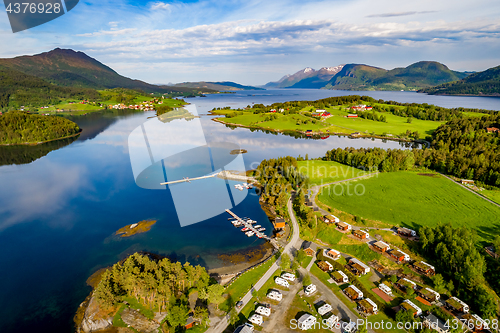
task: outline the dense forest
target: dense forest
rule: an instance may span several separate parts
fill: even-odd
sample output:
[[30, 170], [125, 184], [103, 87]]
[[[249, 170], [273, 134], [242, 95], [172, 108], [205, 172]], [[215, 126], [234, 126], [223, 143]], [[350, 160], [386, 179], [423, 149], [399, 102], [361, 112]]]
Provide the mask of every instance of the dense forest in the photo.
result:
[[77, 124], [65, 118], [54, 116], [45, 116], [27, 113], [20, 111], [10, 111], [0, 116], [0, 144], [13, 144], [36, 143], [63, 138], [79, 133], [80, 129]]
[[[451, 224], [447, 224], [434, 227], [423, 227], [419, 229], [420, 242], [419, 243], [422, 251], [426, 256], [434, 258], [440, 272], [446, 272], [446, 280], [454, 281], [446, 287], [451, 292], [470, 305], [477, 312], [482, 316], [487, 318], [494, 317], [497, 311], [497, 305], [494, 296], [490, 295], [489, 291], [485, 286], [485, 279], [484, 275], [487, 269], [485, 260], [476, 246], [477, 236], [475, 230], [463, 227], [454, 228]], [[444, 290], [443, 280], [439, 278], [434, 278], [435, 286], [436, 291], [441, 292]]]
[[70, 98], [71, 99], [81, 100], [85, 99], [90, 100], [97, 100], [100, 98], [99, 94], [96, 90], [85, 88], [62, 87], [51, 84], [42, 79], [19, 72], [14, 70], [0, 69], [0, 110], [6, 110], [10, 107], [14, 108], [18, 108], [22, 106], [32, 106], [37, 107], [47, 105], [58, 104], [61, 100]]
[[[104, 272], [94, 294], [102, 308], [113, 308], [128, 297], [134, 298], [141, 304], [155, 311], [167, 312], [166, 320], [171, 328], [175, 328], [179, 326], [184, 326], [190, 312], [188, 298], [189, 291], [196, 289], [200, 300], [205, 300], [210, 303], [219, 303], [223, 300], [222, 295], [224, 288], [218, 284], [210, 284], [210, 278], [205, 268], [198, 265], [194, 267], [188, 263], [172, 262], [166, 258], [160, 260], [152, 259], [147, 255], [143, 255], [136, 253]], [[199, 306], [194, 310], [195, 316], [199, 318], [202, 322], [207, 320], [208, 314], [206, 307]]]
[[286, 214], [286, 202], [291, 191], [308, 185], [308, 178], [304, 175], [298, 172], [297, 167], [297, 160], [292, 157], [288, 156], [275, 159], [263, 160], [255, 171], [254, 176], [262, 185], [261, 199], [268, 204], [275, 207], [279, 213]]
[[324, 159], [334, 161], [360, 168], [388, 171], [409, 170], [416, 166], [426, 167], [462, 178], [473, 179], [489, 185], [500, 186], [500, 133], [488, 133], [486, 128], [495, 127], [500, 127], [500, 115], [454, 119], [440, 126], [433, 134], [430, 149], [397, 150], [374, 148], [361, 148], [357, 149], [351, 148], [342, 149], [338, 148], [327, 152]]

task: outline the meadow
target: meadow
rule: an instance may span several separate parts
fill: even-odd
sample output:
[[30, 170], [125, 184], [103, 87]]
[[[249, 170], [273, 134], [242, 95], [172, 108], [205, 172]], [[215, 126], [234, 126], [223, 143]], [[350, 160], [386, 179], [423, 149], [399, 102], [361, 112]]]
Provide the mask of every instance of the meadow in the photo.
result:
[[227, 114], [234, 114], [229, 118], [218, 118], [219, 121], [230, 124], [261, 128], [271, 130], [293, 130], [301, 132], [305, 132], [311, 130], [316, 133], [341, 133], [350, 134], [354, 132], [360, 132], [367, 135], [375, 135], [379, 136], [386, 135], [398, 136], [407, 131], [418, 132], [421, 138], [431, 134], [438, 127], [445, 122], [438, 121], [422, 120], [413, 118], [410, 124], [407, 117], [402, 117], [396, 116], [388, 112], [375, 112], [378, 116], [383, 115], [387, 118], [387, 122], [381, 122], [367, 119], [357, 118], [346, 118], [347, 114], [352, 113], [346, 106], [327, 107], [325, 110], [331, 113], [330, 117], [318, 120], [309, 116], [310, 112], [314, 112], [316, 108], [310, 107], [303, 108], [298, 114], [264, 113], [254, 114], [252, 109], [240, 111], [228, 110], [220, 110], [214, 111], [214, 114], [226, 115]]
[[443, 223], [450, 223], [455, 226], [475, 228], [481, 240], [490, 240], [500, 232], [500, 224], [498, 220], [500, 213], [500, 208], [461, 187], [453, 182], [437, 174], [410, 172], [392, 172], [390, 173], [381, 173], [376, 177], [357, 181], [356, 185], [363, 185], [364, 195], [349, 195], [346, 190], [341, 195], [336, 195], [325, 187], [318, 197], [320, 201], [331, 207], [368, 219], [381, 221], [392, 225], [408, 227], [417, 230], [421, 226], [433, 226]]
[[298, 171], [303, 174], [307, 175], [311, 184], [315, 185], [338, 181], [365, 175], [369, 173], [362, 170], [349, 166], [333, 161], [311, 160], [307, 160], [303, 161], [298, 161]]

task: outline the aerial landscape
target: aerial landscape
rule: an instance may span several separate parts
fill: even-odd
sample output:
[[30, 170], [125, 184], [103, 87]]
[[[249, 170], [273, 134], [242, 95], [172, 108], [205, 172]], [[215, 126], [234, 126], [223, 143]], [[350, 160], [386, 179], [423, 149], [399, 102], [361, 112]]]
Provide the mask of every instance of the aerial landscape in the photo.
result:
[[38, 0], [22, 4], [6, 0], [0, 23], [2, 46], [0, 53], [0, 331], [58, 333], [248, 333], [252, 332], [417, 333], [492, 333], [500, 331], [500, 4], [493, 0], [402, 3], [393, 0], [309, 1], [110, 1]]

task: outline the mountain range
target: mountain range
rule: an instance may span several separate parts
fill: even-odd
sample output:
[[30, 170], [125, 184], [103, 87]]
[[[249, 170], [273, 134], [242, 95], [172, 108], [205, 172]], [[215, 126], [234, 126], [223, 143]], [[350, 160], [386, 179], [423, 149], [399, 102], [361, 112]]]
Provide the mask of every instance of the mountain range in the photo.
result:
[[330, 80], [334, 76], [342, 69], [344, 65], [341, 65], [333, 67], [324, 67], [319, 70], [315, 70], [309, 67], [299, 71], [291, 75], [286, 75], [278, 81], [274, 82], [270, 82], [263, 86], [265, 88], [307, 88], [316, 89], [323, 88]]
[[288, 75], [276, 82], [269, 82], [263, 87], [286, 88], [319, 88], [341, 90], [416, 90], [462, 79], [466, 77], [468, 73], [453, 71], [446, 66], [440, 63], [432, 61], [423, 61], [412, 64], [405, 68], [397, 68], [390, 70], [362, 64], [353, 64], [341, 65], [334, 67], [326, 67], [322, 68], [318, 71], [308, 67], [292, 75]]
[[460, 95], [481, 95], [500, 96], [500, 65], [481, 72], [472, 74], [458, 81], [443, 84], [433, 87], [420, 90], [420, 92], [431, 94]]

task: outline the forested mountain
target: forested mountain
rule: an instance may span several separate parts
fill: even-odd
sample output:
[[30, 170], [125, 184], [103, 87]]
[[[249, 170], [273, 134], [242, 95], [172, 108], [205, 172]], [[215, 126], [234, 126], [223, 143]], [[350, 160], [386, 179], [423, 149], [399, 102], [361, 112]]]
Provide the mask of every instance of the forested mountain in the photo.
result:
[[366, 65], [352, 64], [347, 65], [329, 81], [325, 88], [327, 89], [350, 90], [402, 90], [417, 89], [423, 87], [428, 87], [447, 82], [459, 80], [465, 77], [467, 74], [454, 71], [451, 70], [441, 63], [429, 61], [421, 61], [404, 68], [397, 68], [390, 70], [374, 67]]
[[21, 56], [13, 58], [4, 59], [0, 59], [0, 69], [10, 69], [41, 78], [55, 85], [99, 89], [122, 87], [120, 88], [138, 89], [148, 92], [159, 92], [163, 93], [176, 92], [194, 92], [194, 89], [178, 87], [160, 86], [149, 84], [143, 81], [130, 79], [119, 74], [114, 70], [82, 52], [77, 52], [73, 50], [56, 48], [54, 50], [31, 56]]
[[264, 89], [251, 86], [242, 85], [237, 83], [228, 81], [218, 82], [206, 82], [202, 81], [200, 82], [185, 82], [174, 85], [174, 87], [183, 87], [201, 89], [209, 89], [218, 91], [237, 90], [262, 90]]
[[61, 99], [68, 98], [83, 100], [81, 99], [95, 100], [99, 98], [99, 94], [96, 90], [87, 88], [66, 87], [62, 87], [51, 84], [37, 77], [25, 74], [19, 71], [8, 69], [0, 69], [0, 110], [12, 106], [16, 108], [26, 105], [35, 105], [39, 106], [53, 104], [57, 104]]
[[500, 95], [500, 66], [497, 66], [478, 73], [471, 74], [470, 76], [466, 77], [459, 81], [442, 84], [437, 86], [420, 90], [420, 92], [431, 94], [456, 95], [492, 95], [496, 96]]
[[12, 144], [37, 143], [67, 137], [79, 133], [80, 129], [77, 124], [65, 118], [54, 116], [44, 116], [18, 111], [11, 111], [0, 116], [0, 144]]

